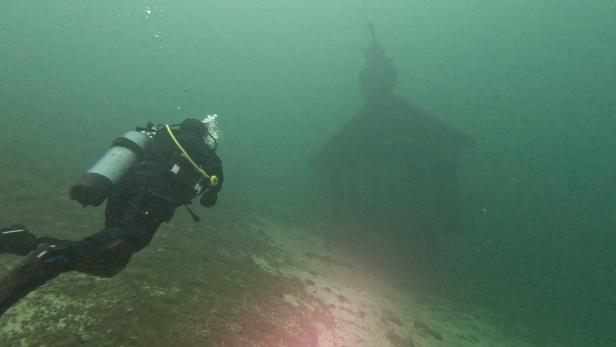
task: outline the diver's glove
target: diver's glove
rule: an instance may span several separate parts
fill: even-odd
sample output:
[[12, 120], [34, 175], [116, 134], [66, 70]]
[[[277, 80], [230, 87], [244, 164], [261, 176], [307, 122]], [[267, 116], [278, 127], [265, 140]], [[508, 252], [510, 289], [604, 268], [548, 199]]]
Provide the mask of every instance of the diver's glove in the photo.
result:
[[214, 206], [216, 204], [217, 198], [217, 190], [210, 188], [201, 196], [200, 200], [200, 204], [205, 207], [209, 208]]

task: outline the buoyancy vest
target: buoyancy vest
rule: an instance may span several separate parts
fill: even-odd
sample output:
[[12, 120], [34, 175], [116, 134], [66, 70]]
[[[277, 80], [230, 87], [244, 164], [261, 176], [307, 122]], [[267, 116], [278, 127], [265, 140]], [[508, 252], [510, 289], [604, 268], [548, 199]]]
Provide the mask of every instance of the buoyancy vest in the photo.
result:
[[[159, 131], [154, 138], [151, 145], [144, 155], [144, 161], [148, 162], [148, 170], [155, 171], [160, 180], [155, 180], [153, 185], [146, 183], [152, 192], [160, 197], [171, 201], [174, 205], [178, 206], [190, 203], [194, 198], [202, 194], [208, 189], [212, 188], [204, 177], [196, 171], [189, 161], [185, 158], [168, 133], [164, 129]], [[183, 132], [176, 130], [172, 130], [176, 138], [195, 163], [207, 168], [210, 155], [216, 156], [213, 152], [203, 141], [202, 137], [189, 132]]]

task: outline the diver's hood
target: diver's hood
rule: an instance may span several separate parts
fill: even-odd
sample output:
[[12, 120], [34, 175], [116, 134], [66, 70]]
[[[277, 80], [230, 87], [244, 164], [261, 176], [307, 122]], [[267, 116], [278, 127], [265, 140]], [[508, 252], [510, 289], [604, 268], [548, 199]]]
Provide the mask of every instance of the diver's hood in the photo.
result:
[[182, 133], [189, 133], [194, 134], [202, 137], [207, 135], [208, 129], [207, 125], [201, 121], [193, 118], [190, 118], [183, 121], [180, 126], [179, 131]]

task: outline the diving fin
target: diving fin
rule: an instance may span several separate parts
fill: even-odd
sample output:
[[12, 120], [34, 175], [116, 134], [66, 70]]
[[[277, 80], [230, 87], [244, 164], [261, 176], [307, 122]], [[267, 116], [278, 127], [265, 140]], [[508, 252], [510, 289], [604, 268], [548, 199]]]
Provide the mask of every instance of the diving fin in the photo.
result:
[[9, 253], [19, 255], [26, 255], [36, 247], [38, 243], [37, 238], [27, 230], [25, 226], [20, 224], [16, 224], [8, 227], [0, 228], [0, 253]]
[[41, 243], [20, 262], [5, 277], [0, 280], [0, 316], [18, 301], [32, 291], [36, 289], [55, 277], [60, 273], [66, 271], [67, 258], [65, 254], [68, 249], [64, 246], [58, 246], [45, 243]]

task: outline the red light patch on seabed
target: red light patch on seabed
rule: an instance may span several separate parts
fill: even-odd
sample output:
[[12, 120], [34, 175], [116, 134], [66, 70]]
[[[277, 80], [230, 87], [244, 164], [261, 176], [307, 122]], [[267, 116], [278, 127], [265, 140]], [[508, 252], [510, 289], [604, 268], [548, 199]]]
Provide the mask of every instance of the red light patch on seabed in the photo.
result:
[[250, 312], [246, 312], [244, 317], [238, 323], [240, 327], [234, 336], [229, 336], [224, 342], [224, 346], [236, 346], [307, 347], [330, 346], [342, 346], [342, 338], [337, 336], [337, 320], [331, 309], [320, 300], [307, 293], [297, 293], [281, 296], [272, 296], [260, 303]]

